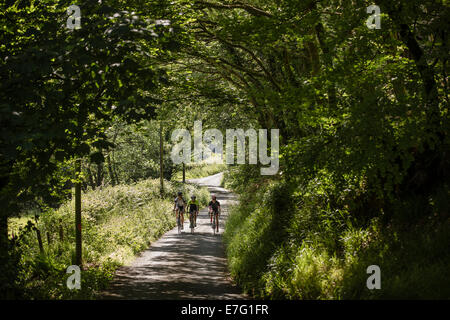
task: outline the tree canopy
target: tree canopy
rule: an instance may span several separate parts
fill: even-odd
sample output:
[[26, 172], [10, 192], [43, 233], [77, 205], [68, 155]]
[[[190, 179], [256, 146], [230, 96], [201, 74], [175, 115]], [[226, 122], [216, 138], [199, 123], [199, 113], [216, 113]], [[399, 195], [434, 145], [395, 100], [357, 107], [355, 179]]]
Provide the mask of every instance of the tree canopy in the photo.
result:
[[[366, 22], [373, 15], [366, 9], [374, 3], [364, 0], [280, 0], [274, 1], [150, 0], [77, 1], [81, 14], [80, 28], [67, 28], [69, 0], [8, 0], [0, 3], [0, 199], [3, 205], [0, 222], [0, 243], [7, 240], [7, 219], [21, 211], [28, 200], [43, 206], [59, 206], [74, 184], [84, 182], [84, 188], [103, 186], [103, 164], [110, 184], [129, 183], [159, 175], [160, 134], [166, 144], [164, 151], [171, 147], [170, 132], [179, 126], [191, 130], [195, 120], [204, 120], [204, 128], [233, 128], [280, 129], [280, 170], [275, 176], [261, 177], [255, 167], [242, 165], [236, 179], [245, 187], [277, 181], [283, 186], [272, 194], [285, 194], [289, 201], [276, 202], [276, 212], [285, 211], [284, 202], [301, 206], [305, 197], [310, 193], [324, 197], [328, 210], [344, 210], [363, 227], [376, 217], [389, 224], [402, 208], [409, 208], [419, 198], [423, 207], [407, 218], [420, 219], [434, 209], [436, 193], [448, 194], [450, 160], [448, 71], [450, 6], [447, 0], [378, 1], [374, 4], [380, 8], [380, 28], [369, 28]], [[163, 160], [166, 178], [170, 178], [174, 168], [166, 154]], [[79, 171], [85, 175], [74, 175], [74, 161], [85, 161]]]

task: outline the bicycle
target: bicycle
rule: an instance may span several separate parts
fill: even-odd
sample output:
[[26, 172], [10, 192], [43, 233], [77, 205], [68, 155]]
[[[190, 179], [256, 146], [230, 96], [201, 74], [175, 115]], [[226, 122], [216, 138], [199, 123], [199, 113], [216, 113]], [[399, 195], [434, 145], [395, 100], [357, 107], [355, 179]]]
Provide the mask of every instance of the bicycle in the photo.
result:
[[213, 221], [212, 225], [213, 229], [213, 233], [215, 236], [217, 232], [218, 234], [218, 231], [215, 231], [218, 229], [219, 223], [219, 215], [218, 211], [217, 213], [213, 211], [212, 213], [213, 215]]
[[194, 234], [194, 230], [195, 226], [194, 228], [195, 220], [195, 212], [193, 213], [192, 214], [189, 210], [188, 215], [189, 213], [190, 224], [191, 234]]
[[[181, 212], [178, 212], [177, 220], [178, 234], [181, 234], [182, 227], [181, 220]], [[176, 211], [175, 209], [174, 211]]]

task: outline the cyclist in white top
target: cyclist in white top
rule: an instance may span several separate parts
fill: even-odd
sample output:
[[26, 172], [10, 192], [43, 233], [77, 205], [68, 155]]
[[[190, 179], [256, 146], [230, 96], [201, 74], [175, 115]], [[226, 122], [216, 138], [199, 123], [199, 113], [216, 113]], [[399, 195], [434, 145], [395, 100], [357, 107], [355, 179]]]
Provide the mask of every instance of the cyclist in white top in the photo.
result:
[[178, 192], [178, 195], [174, 202], [174, 211], [176, 211], [176, 219], [178, 219], [178, 214], [181, 214], [180, 218], [181, 228], [182, 229], [184, 229], [183, 225], [184, 223], [184, 210], [185, 212], [186, 203], [182, 196], [182, 192]]

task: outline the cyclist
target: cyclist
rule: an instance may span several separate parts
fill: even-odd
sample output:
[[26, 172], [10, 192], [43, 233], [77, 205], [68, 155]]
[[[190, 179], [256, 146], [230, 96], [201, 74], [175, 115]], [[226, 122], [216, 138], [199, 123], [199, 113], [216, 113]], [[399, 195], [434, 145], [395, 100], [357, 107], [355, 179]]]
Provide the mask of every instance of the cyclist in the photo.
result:
[[178, 194], [174, 202], [174, 211], [176, 211], [176, 219], [178, 219], [178, 214], [181, 214], [180, 218], [181, 228], [182, 229], [184, 229], [184, 214], [186, 203], [184, 199], [183, 200], [182, 192], [178, 192]]
[[197, 199], [196, 201], [196, 196], [192, 194], [191, 198], [192, 199], [188, 201], [187, 206], [189, 209], [189, 214], [194, 214], [194, 227], [196, 227], [196, 223], [199, 209], [199, 203]]
[[219, 229], [218, 219], [220, 215], [221, 211], [220, 203], [217, 200], [215, 195], [212, 195], [212, 199], [210, 202], [208, 206], [211, 219], [211, 224], [213, 223], [212, 216], [213, 213], [216, 217], [217, 225], [217, 231], [218, 233]]

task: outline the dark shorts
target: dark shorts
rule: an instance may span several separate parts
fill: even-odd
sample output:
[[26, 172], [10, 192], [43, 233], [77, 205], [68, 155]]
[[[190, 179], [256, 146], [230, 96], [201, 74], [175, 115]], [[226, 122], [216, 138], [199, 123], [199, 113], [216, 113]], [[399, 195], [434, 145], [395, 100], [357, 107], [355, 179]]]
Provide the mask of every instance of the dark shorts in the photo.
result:
[[178, 210], [183, 213], [184, 211], [184, 207], [182, 206], [178, 206]]

